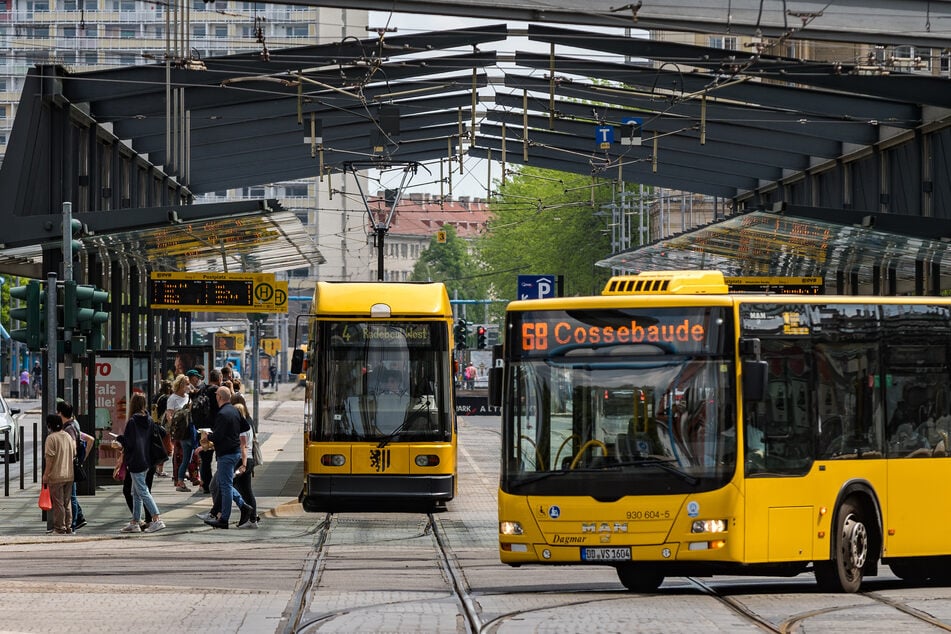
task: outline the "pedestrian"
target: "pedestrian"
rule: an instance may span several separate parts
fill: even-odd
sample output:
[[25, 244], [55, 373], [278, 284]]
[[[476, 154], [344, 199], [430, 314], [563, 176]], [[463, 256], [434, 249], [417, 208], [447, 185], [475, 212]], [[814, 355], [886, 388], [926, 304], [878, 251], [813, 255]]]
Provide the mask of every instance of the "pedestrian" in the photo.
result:
[[[165, 416], [169, 396], [172, 392], [172, 385], [170, 381], [166, 380], [161, 380], [159, 393], [152, 405], [152, 419], [163, 426], [167, 432], [168, 428]], [[170, 477], [164, 472], [164, 463], [156, 466], [156, 471], [155, 475], [158, 477]], [[173, 473], [174, 471], [174, 459], [173, 461]]]
[[471, 361], [470, 361], [465, 368], [464, 372], [465, 382], [466, 389], [473, 389], [475, 380], [477, 375], [477, 371], [475, 367]]
[[33, 395], [34, 398], [38, 397], [42, 392], [43, 378], [43, 372], [39, 361], [36, 361], [32, 369]]
[[255, 434], [253, 422], [249, 416], [244, 398], [239, 394], [234, 394], [231, 403], [247, 423], [247, 430], [241, 432], [242, 439], [241, 444], [242, 457], [246, 465], [245, 473], [235, 474], [234, 485], [247, 505], [251, 507], [250, 515], [246, 519], [242, 513], [243, 521], [238, 524], [237, 528], [257, 529], [259, 518], [257, 513], [256, 498], [253, 492], [252, 479], [254, 474], [255, 462], [253, 455], [253, 446]]
[[[209, 383], [198, 392], [207, 395], [210, 408], [207, 420], [196, 420], [196, 427], [212, 427], [219, 407], [215, 394], [220, 387], [221, 375], [219, 371], [213, 368], [209, 373]], [[200, 454], [200, 475], [203, 493], [210, 494], [209, 486], [212, 476], [212, 466], [215, 450], [213, 445], [203, 444]], [[193, 418], [195, 418], [195, 411], [193, 407]]]
[[20, 387], [18, 395], [20, 399], [25, 399], [30, 398], [31, 392], [30, 386], [31, 378], [30, 372], [24, 367], [20, 374], [19, 381]]
[[[192, 492], [187, 486], [185, 480], [194, 450], [197, 444], [197, 435], [190, 417], [187, 417], [187, 428], [181, 432], [180, 438], [174, 440], [175, 444], [175, 451], [173, 457], [173, 469], [176, 491], [183, 492]], [[172, 430], [172, 421], [176, 413], [190, 406], [190, 399], [188, 394], [189, 380], [184, 374], [179, 374], [172, 383], [172, 394], [168, 397], [165, 414], [166, 422], [164, 426], [167, 430]]]
[[[63, 425], [63, 429], [71, 438], [76, 446], [76, 455], [80, 458], [80, 462], [84, 462], [86, 457], [86, 448], [92, 447], [92, 437], [82, 432], [78, 422], [75, 418], [72, 405], [58, 398], [56, 406], [57, 413]], [[84, 516], [83, 510], [78, 500], [77, 489], [77, 484], [74, 479], [71, 489], [71, 512], [72, 522], [71, 527], [74, 532], [86, 526], [87, 522]]]
[[[152, 497], [146, 481], [147, 475], [151, 467], [150, 448], [151, 437], [154, 429], [163, 430], [150, 419], [147, 409], [147, 402], [143, 393], [135, 392], [130, 402], [131, 417], [127, 423], [125, 430], [116, 440], [122, 446], [127, 472], [131, 474], [132, 496], [132, 520], [119, 531], [125, 533], [153, 532], [166, 528], [165, 523], [161, 520], [159, 510]], [[140, 518], [143, 506], [151, 517], [151, 521], [143, 531], [140, 524]]]
[[234, 487], [234, 478], [246, 472], [248, 447], [242, 441], [242, 433], [250, 426], [230, 402], [232, 394], [229, 388], [221, 386], [217, 388], [215, 394], [219, 408], [214, 420], [213, 430], [204, 437], [214, 444], [217, 461], [217, 474], [221, 500], [221, 513], [218, 518], [205, 520], [206, 524], [215, 528], [228, 529], [232, 503], [237, 504], [241, 511], [240, 525], [250, 520], [252, 510]]
[[276, 390], [277, 370], [277, 365], [271, 364], [269, 368], [270, 388]]
[[203, 369], [197, 367], [188, 370], [185, 374], [189, 380], [189, 393], [193, 394], [198, 392], [205, 386]]
[[52, 506], [54, 533], [61, 535], [72, 534], [72, 515], [70, 493], [73, 483], [73, 461], [76, 454], [76, 445], [72, 438], [63, 429], [63, 422], [58, 414], [48, 414], [46, 420], [49, 433], [44, 443], [44, 451], [45, 463], [41, 482], [49, 487]]

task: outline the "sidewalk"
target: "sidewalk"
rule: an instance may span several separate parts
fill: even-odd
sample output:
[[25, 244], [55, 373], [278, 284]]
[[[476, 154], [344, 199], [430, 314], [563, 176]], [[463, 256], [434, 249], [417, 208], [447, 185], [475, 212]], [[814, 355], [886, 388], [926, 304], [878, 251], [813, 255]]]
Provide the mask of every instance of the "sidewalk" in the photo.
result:
[[[304, 515], [295, 497], [303, 480], [301, 458], [303, 441], [300, 432], [303, 414], [303, 391], [285, 383], [279, 386], [277, 393], [259, 394], [260, 415], [258, 422], [264, 465], [256, 468], [253, 485], [262, 522], [269, 518]], [[41, 482], [33, 483], [32, 466], [24, 473], [24, 489], [20, 490], [19, 463], [10, 464], [10, 496], [5, 498], [0, 483], [0, 544], [23, 543], [63, 538], [47, 535], [47, 525], [37, 504]], [[99, 470], [95, 495], [79, 495], [79, 502], [88, 524], [76, 533], [76, 539], [109, 539], [121, 536], [119, 529], [130, 521], [131, 516], [122, 493], [122, 483], [114, 481]], [[176, 491], [171, 477], [163, 478], [155, 477], [152, 492], [168, 530], [211, 529], [194, 515], [211, 510], [211, 496], [190, 485], [191, 493]], [[40, 413], [37, 409], [24, 412], [21, 423], [28, 428], [32, 425], [32, 415], [39, 419]], [[237, 512], [232, 510], [232, 520], [237, 522]], [[0, 478], [5, 466], [0, 462]], [[171, 461], [166, 464], [166, 471], [170, 471]]]

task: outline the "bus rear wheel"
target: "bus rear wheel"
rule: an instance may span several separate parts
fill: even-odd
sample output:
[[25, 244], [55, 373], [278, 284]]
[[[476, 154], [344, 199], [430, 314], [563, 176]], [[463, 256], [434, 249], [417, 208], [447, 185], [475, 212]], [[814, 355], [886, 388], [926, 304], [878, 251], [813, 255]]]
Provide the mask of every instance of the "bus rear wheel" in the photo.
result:
[[617, 572], [620, 582], [629, 590], [634, 592], [647, 593], [656, 591], [664, 580], [664, 576], [657, 567], [646, 564], [625, 564], [616, 567]]
[[863, 569], [869, 555], [869, 533], [861, 505], [850, 499], [845, 501], [839, 509], [832, 537], [832, 559], [815, 563], [815, 575], [820, 588], [829, 591], [853, 593], [859, 591], [863, 578]]

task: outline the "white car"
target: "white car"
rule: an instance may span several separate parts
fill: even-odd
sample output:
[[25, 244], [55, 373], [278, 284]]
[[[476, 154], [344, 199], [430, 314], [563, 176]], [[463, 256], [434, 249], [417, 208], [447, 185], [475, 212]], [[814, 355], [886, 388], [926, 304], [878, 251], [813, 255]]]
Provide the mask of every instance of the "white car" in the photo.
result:
[[[18, 461], [20, 457], [19, 452], [19, 426], [13, 415], [19, 414], [21, 410], [18, 408], [11, 408], [4, 399], [0, 396], [0, 449], [3, 453], [6, 463], [14, 463]], [[5, 434], [8, 430], [10, 435]]]

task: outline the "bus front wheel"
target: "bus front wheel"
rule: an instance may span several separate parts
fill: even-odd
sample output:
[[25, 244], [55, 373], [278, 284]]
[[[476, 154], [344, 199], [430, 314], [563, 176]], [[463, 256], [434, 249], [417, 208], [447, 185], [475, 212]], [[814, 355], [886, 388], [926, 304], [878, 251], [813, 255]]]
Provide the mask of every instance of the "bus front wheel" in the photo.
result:
[[869, 534], [862, 506], [851, 499], [845, 501], [839, 509], [831, 535], [834, 541], [832, 545], [832, 556], [830, 560], [815, 562], [815, 576], [820, 587], [825, 590], [850, 593], [859, 591], [863, 578], [863, 568], [869, 555]]
[[634, 592], [647, 593], [656, 591], [664, 580], [664, 576], [656, 567], [645, 564], [626, 564], [621, 565], [616, 568], [620, 582], [629, 590]]

